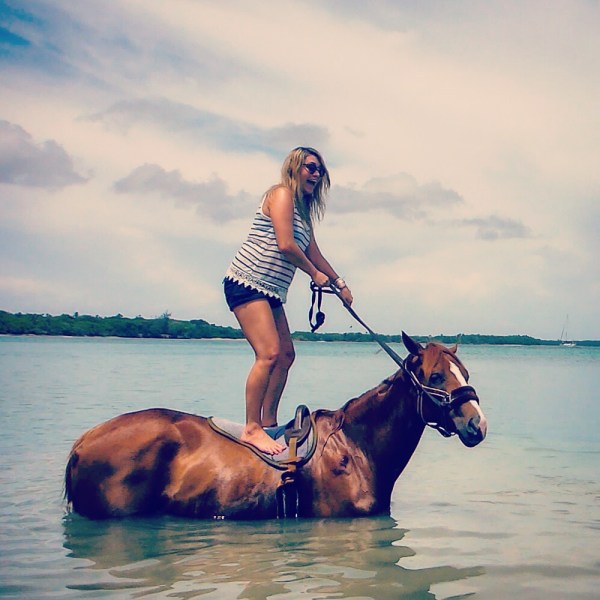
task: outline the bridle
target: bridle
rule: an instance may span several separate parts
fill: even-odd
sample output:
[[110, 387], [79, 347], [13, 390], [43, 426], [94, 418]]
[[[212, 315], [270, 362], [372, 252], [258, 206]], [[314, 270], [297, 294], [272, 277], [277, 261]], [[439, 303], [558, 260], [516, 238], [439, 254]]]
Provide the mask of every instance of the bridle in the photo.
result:
[[[404, 360], [377, 334], [373, 331], [343, 299], [339, 290], [332, 285], [328, 287], [320, 287], [311, 282], [312, 302], [309, 315], [312, 333], [325, 322], [325, 316], [321, 309], [322, 293], [329, 293], [337, 295], [346, 309], [368, 332], [371, 336], [399, 367], [415, 391], [417, 398], [417, 412], [425, 425], [436, 430], [446, 438], [456, 434], [456, 430], [450, 417], [450, 412], [457, 409], [463, 404], [472, 400], [479, 404], [479, 399], [474, 388], [468, 385], [460, 386], [449, 393], [443, 390], [424, 385], [420, 382], [415, 373], [415, 368], [418, 364], [418, 356], [410, 354]], [[425, 417], [425, 401], [431, 402], [433, 408], [427, 412], [437, 415], [434, 421]], [[312, 317], [315, 303], [317, 307], [316, 322], [312, 324]]]
[[[454, 426], [450, 417], [450, 412], [457, 409], [463, 404], [472, 400], [479, 404], [479, 399], [474, 388], [468, 385], [460, 386], [449, 393], [443, 390], [423, 385], [418, 379], [413, 369], [410, 360], [413, 355], [409, 355], [402, 363], [402, 371], [408, 378], [417, 394], [417, 411], [426, 426], [433, 428], [446, 438], [456, 434]], [[425, 418], [424, 402], [425, 398], [433, 404], [433, 413], [439, 416], [433, 421]]]

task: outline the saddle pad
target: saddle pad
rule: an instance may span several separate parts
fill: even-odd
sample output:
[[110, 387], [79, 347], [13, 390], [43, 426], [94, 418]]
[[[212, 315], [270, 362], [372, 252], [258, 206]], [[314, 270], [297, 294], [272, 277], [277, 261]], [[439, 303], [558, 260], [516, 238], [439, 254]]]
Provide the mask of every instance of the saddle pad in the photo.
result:
[[[218, 417], [210, 417], [213, 427], [230, 437], [239, 440], [244, 428], [243, 424], [234, 422]], [[269, 459], [277, 463], [287, 460], [289, 457], [289, 448], [284, 436], [285, 426], [279, 426], [277, 427], [265, 428], [265, 431], [280, 444], [286, 447], [284, 451], [277, 455], [264, 455]], [[306, 457], [310, 448], [312, 448], [313, 438], [313, 432], [311, 428], [310, 433], [302, 444], [297, 447], [296, 452], [297, 457], [302, 458]], [[256, 453], [261, 453], [256, 448]]]

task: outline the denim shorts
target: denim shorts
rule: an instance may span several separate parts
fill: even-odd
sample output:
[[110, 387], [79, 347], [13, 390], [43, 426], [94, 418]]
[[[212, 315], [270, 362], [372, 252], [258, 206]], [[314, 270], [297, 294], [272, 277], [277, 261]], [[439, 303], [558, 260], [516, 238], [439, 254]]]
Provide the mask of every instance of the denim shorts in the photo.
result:
[[224, 291], [226, 300], [230, 310], [232, 311], [237, 307], [251, 301], [260, 299], [267, 300], [272, 309], [282, 306], [281, 300], [249, 287], [236, 282], [227, 278], [224, 281]]

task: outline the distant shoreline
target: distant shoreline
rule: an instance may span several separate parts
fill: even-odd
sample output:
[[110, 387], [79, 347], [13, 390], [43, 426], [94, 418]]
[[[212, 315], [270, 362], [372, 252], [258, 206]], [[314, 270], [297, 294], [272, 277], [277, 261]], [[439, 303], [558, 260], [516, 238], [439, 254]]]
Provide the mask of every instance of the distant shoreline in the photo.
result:
[[[186, 321], [173, 319], [169, 313], [165, 313], [159, 317], [148, 319], [142, 317], [128, 318], [120, 314], [108, 317], [73, 314], [56, 316], [45, 314], [10, 313], [0, 310], [0, 335], [24, 336], [29, 335], [41, 336], [121, 338], [138, 339], [208, 339], [235, 340], [244, 339], [241, 330], [231, 327], [213, 324], [201, 319]], [[550, 346], [561, 346], [560, 340], [546, 340], [524, 335], [456, 334], [452, 335], [440, 334], [435, 336], [425, 335], [412, 335], [417, 341], [424, 342], [434, 340], [445, 344], [478, 345]], [[372, 337], [367, 333], [350, 332], [342, 333], [316, 333], [297, 331], [292, 334], [293, 340], [304, 341], [345, 342], [359, 343], [372, 341]], [[379, 334], [382, 339], [390, 343], [402, 343], [401, 334]], [[576, 345], [581, 347], [600, 346], [600, 340], [575, 340]]]

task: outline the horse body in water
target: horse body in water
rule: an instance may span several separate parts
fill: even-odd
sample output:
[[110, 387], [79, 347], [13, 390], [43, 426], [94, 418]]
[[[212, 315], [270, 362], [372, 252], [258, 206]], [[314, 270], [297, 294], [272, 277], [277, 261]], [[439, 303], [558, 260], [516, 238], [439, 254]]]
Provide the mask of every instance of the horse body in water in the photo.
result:
[[[198, 518], [260, 519], [277, 517], [277, 489], [281, 482], [281, 473], [246, 447], [215, 432], [204, 417], [166, 409], [150, 409], [119, 416], [93, 428], [81, 436], [73, 446], [66, 469], [65, 484], [66, 499], [75, 512], [91, 518], [125, 517], [134, 515], [167, 514]], [[467, 383], [468, 373], [453, 350], [432, 342], [424, 348], [404, 334], [404, 342], [410, 353], [401, 369], [376, 387], [349, 401], [337, 411], [319, 410], [313, 413], [317, 443], [313, 456], [296, 474], [298, 515], [304, 517], [350, 517], [389, 513], [393, 487], [417, 446], [427, 424], [439, 429], [444, 435], [457, 434], [465, 446], [474, 447], [486, 437], [487, 424], [475, 392]]]

